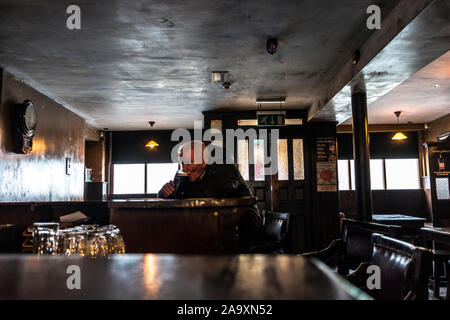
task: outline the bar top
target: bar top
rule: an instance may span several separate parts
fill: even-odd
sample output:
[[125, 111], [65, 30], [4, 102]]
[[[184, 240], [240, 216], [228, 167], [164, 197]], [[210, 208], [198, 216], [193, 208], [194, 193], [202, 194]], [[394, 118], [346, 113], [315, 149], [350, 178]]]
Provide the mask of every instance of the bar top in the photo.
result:
[[[205, 256], [150, 254], [127, 254], [114, 256], [109, 259], [90, 260], [89, 258], [27, 255], [10, 255], [2, 254], [0, 258], [0, 299], [166, 299], [170, 300], [213, 299], [225, 300], [234, 299], [368, 299], [371, 298], [319, 261], [298, 256], [276, 255], [255, 255]], [[80, 267], [81, 289], [68, 289], [67, 285], [73, 273], [67, 273], [67, 268], [72, 265]]]
[[108, 201], [108, 207], [111, 208], [195, 208], [226, 207], [249, 206], [256, 203], [256, 199], [253, 197], [240, 197], [238, 198], [201, 198], [179, 199], [146, 198], [140, 199], [117, 199]]

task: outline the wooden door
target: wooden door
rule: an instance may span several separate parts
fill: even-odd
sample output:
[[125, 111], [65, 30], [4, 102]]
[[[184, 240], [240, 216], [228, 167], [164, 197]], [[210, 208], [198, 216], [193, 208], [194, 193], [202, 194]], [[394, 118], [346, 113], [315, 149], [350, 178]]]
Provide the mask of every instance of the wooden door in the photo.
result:
[[[267, 148], [271, 151], [271, 145], [275, 143], [277, 152], [286, 155], [279, 161], [284, 162], [284, 168], [280, 172], [262, 177], [257, 174], [260, 167], [248, 163], [248, 157], [246, 165], [240, 165], [241, 173], [249, 185], [253, 193], [258, 199], [258, 205], [260, 209], [291, 213], [290, 233], [290, 253], [297, 253], [322, 249], [329, 245], [331, 241], [339, 236], [339, 218], [337, 190], [319, 190], [317, 183], [317, 139], [336, 137], [336, 124], [332, 122], [311, 122], [305, 123], [306, 115], [297, 110], [286, 110], [287, 119], [301, 118], [304, 125], [292, 124], [281, 127], [258, 127], [256, 119], [256, 111], [236, 112], [205, 112], [205, 128], [211, 128], [213, 122], [218, 123], [226, 142], [229, 142], [224, 130], [231, 129], [255, 129], [258, 133], [256, 139], [261, 138], [260, 129], [266, 129], [268, 139], [272, 130], [278, 129], [279, 136], [276, 142], [267, 139]], [[248, 139], [243, 142], [234, 143], [234, 155], [244, 154], [255, 147]], [[299, 163], [303, 165], [303, 174], [299, 169]], [[281, 147], [278, 152], [278, 143]], [[271, 159], [275, 158], [270, 154]], [[229, 144], [224, 143], [224, 147]]]
[[295, 252], [301, 252], [306, 250], [307, 246], [307, 233], [305, 228], [308, 218], [308, 203], [305, 196], [308, 192], [305, 167], [304, 139], [300, 131], [285, 127], [279, 130], [279, 137], [278, 141], [270, 141], [277, 144], [278, 162], [278, 172], [271, 176], [271, 206], [273, 211], [291, 213], [290, 226], [290, 249]]
[[[242, 148], [254, 148], [254, 159], [248, 166], [248, 183], [253, 193], [257, 197], [260, 210], [269, 210], [279, 212], [291, 212], [289, 249], [295, 252], [300, 252], [305, 250], [307, 246], [307, 240], [305, 229], [308, 217], [307, 200], [306, 202], [307, 184], [305, 178], [305, 169], [304, 140], [300, 131], [292, 128], [282, 127], [280, 128], [269, 128], [266, 141], [261, 140], [262, 136], [258, 135], [258, 140], [254, 141], [253, 146], [248, 140]], [[263, 174], [261, 160], [261, 150], [267, 147], [267, 155], [271, 158], [271, 163], [264, 166], [268, 167], [276, 161], [278, 169], [274, 174], [268, 175]], [[271, 130], [278, 130], [278, 139], [271, 141]], [[271, 152], [273, 149], [277, 154], [276, 158]], [[238, 153], [243, 150], [238, 147], [237, 150]]]

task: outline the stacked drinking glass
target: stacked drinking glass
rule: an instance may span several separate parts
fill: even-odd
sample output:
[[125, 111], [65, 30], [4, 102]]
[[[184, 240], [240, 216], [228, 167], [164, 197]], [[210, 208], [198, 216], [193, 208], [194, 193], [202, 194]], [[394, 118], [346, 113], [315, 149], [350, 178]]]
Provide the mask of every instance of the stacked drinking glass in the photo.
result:
[[108, 257], [112, 254], [120, 254], [125, 253], [125, 246], [124, 241], [119, 229], [113, 225], [107, 225], [103, 226], [95, 225], [86, 225], [78, 226], [71, 228], [59, 229], [59, 223], [34, 223], [33, 229], [34, 252], [40, 255], [44, 254], [57, 255], [72, 255], [85, 256], [93, 258], [102, 257]]

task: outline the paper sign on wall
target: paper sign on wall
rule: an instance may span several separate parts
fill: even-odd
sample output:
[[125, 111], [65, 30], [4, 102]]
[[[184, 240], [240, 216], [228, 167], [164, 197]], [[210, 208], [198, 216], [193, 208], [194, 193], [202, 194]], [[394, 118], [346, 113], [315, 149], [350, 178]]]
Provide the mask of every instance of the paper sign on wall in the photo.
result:
[[316, 165], [317, 177], [317, 192], [337, 192], [337, 168], [336, 137], [320, 137], [316, 139], [316, 149], [317, 161]]

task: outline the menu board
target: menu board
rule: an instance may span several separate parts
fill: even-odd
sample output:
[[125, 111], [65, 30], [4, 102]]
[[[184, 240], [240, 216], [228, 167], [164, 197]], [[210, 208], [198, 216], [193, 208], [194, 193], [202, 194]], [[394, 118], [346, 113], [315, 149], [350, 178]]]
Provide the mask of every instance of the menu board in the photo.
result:
[[336, 137], [320, 137], [316, 139], [316, 153], [317, 189], [318, 192], [337, 192], [337, 166]]

